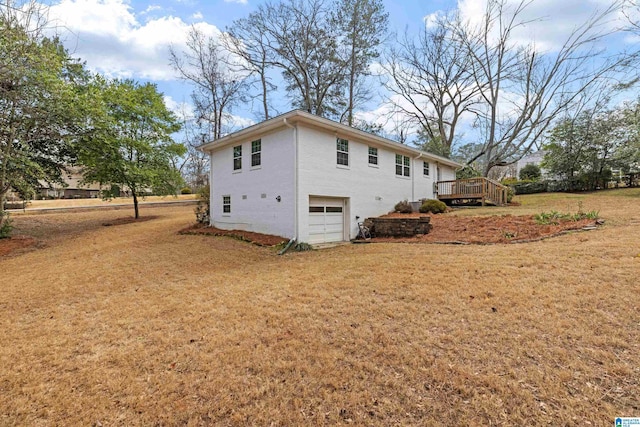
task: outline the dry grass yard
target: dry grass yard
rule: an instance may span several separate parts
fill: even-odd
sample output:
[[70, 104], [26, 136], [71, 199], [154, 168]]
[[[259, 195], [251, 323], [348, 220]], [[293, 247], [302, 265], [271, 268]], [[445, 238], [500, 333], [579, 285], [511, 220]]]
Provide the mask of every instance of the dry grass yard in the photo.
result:
[[520, 245], [467, 246], [388, 243], [355, 245], [277, 256], [274, 250], [223, 237], [178, 235], [177, 231], [194, 221], [193, 206], [142, 207], [141, 214], [158, 216], [149, 221], [106, 227], [102, 224], [133, 213], [124, 211], [100, 211], [13, 216], [18, 233], [36, 238], [38, 244], [0, 258], [0, 425], [255, 425], [259, 426], [320, 425], [519, 425], [612, 425], [615, 416], [640, 416], [640, 191], [633, 189], [590, 194], [519, 197], [521, 207], [464, 209], [452, 215], [531, 214], [552, 210], [576, 212], [580, 201], [584, 210], [598, 210], [607, 223], [598, 229]]

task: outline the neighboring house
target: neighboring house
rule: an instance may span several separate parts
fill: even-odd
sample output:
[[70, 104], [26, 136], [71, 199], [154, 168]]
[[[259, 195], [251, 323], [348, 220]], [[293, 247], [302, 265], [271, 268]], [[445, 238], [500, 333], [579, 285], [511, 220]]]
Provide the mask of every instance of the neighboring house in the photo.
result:
[[68, 167], [68, 172], [63, 172], [64, 186], [57, 184], [50, 185], [42, 180], [41, 186], [38, 190], [39, 197], [44, 198], [96, 198], [100, 196], [101, 187], [98, 183], [82, 184], [82, 174], [80, 168], [76, 167]]
[[[517, 162], [516, 166], [516, 177], [519, 178], [521, 169], [527, 165], [532, 164], [536, 165], [536, 166], [540, 167], [542, 161], [546, 153], [544, 150], [540, 150], [529, 154], [523, 157]], [[542, 176], [548, 178], [548, 174], [541, 167], [541, 172]]]
[[349, 240], [357, 235], [359, 221], [392, 211], [396, 203], [402, 200], [417, 201], [424, 198], [434, 198], [434, 183], [439, 180], [455, 180], [455, 169], [462, 166], [448, 159], [421, 151], [357, 129], [301, 111], [295, 110], [203, 145], [199, 149], [210, 154], [211, 176], [211, 225], [223, 229], [239, 229], [282, 236], [311, 244]]

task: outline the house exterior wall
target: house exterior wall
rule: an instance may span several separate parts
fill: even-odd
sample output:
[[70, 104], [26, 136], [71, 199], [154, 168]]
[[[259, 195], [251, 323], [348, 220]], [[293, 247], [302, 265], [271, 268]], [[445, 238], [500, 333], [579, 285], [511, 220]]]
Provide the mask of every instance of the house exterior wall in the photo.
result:
[[[261, 166], [251, 167], [251, 145], [253, 138], [214, 150], [210, 153], [211, 175], [211, 225], [223, 229], [238, 229], [282, 236], [290, 238], [294, 237], [295, 209], [294, 187], [295, 171], [294, 131], [289, 127], [261, 136]], [[242, 145], [242, 169], [234, 170], [233, 147]], [[223, 213], [223, 196], [230, 196], [231, 213]], [[280, 201], [276, 200], [279, 195]]]
[[[346, 136], [334, 134], [307, 126], [298, 125], [298, 198], [300, 241], [307, 241], [309, 228], [309, 198], [314, 196], [342, 198], [346, 201], [345, 210], [345, 239], [354, 238], [357, 234], [357, 222], [369, 217], [379, 216], [392, 210], [397, 202], [404, 200], [414, 201], [425, 198], [434, 198], [433, 190], [437, 172], [436, 163], [430, 159], [420, 158], [412, 153], [395, 151], [371, 141], [350, 139]], [[348, 139], [349, 166], [337, 165], [336, 138]], [[396, 153], [411, 158], [410, 177], [396, 176]], [[453, 168], [440, 164], [442, 179], [455, 179]], [[370, 146], [378, 149], [378, 165], [370, 165], [368, 159]], [[423, 161], [429, 161], [429, 176], [423, 174]]]
[[[202, 150], [210, 153], [211, 167], [211, 224], [221, 229], [239, 229], [294, 238], [299, 242], [327, 242], [354, 238], [357, 234], [357, 223], [368, 217], [375, 217], [393, 210], [396, 203], [402, 200], [414, 201], [434, 197], [434, 183], [439, 180], [455, 180], [455, 162], [434, 158], [415, 149], [300, 111], [293, 111], [203, 145]], [[348, 165], [338, 165], [337, 138], [346, 139], [348, 143]], [[409, 160], [410, 176], [396, 175], [396, 154], [404, 156]], [[251, 153], [252, 141], [261, 139], [261, 166], [251, 167]], [[234, 149], [237, 145], [242, 147], [242, 168], [234, 171]], [[369, 164], [369, 147], [377, 149], [377, 164]], [[429, 173], [424, 175], [424, 162], [429, 163]], [[230, 212], [225, 212], [225, 205], [230, 206]]]

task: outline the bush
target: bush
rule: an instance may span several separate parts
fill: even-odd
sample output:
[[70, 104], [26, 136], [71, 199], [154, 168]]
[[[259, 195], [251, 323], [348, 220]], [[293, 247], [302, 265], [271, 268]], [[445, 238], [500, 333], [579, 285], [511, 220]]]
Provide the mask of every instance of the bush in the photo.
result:
[[197, 222], [203, 224], [209, 225], [210, 221], [210, 188], [208, 185], [198, 190], [198, 200], [197, 205], [195, 210], [196, 218]]
[[431, 213], [436, 214], [445, 212], [447, 208], [446, 204], [441, 201], [432, 199], [427, 199], [429, 200], [424, 200], [422, 204], [418, 210], [422, 213]]
[[190, 187], [185, 187], [181, 189], [181, 194], [185, 194], [189, 195], [187, 194], [192, 194], [192, 191]]
[[507, 189], [507, 203], [511, 203], [512, 200], [515, 195], [515, 193], [514, 189], [510, 186], [508, 186]]
[[394, 210], [395, 212], [404, 213], [412, 213], [413, 210], [411, 204], [406, 200], [404, 200], [399, 202], [395, 205]]
[[9, 238], [13, 227], [12, 228], [11, 222], [12, 222], [7, 212], [2, 211], [1, 213], [0, 211], [0, 239], [7, 238]]
[[515, 177], [507, 177], [509, 178], [505, 178], [500, 181], [502, 185], [508, 186], [518, 184], [520, 181]]
[[534, 182], [523, 182], [521, 181], [516, 184], [511, 185], [516, 195], [521, 194], [530, 194], [546, 192], [547, 190], [547, 185], [546, 181]]
[[481, 177], [482, 173], [471, 166], [468, 165], [456, 171], [456, 179], [468, 179], [472, 178]]
[[527, 164], [520, 170], [519, 177], [521, 180], [525, 180], [538, 181], [541, 177], [541, 170], [539, 166], [534, 164]]

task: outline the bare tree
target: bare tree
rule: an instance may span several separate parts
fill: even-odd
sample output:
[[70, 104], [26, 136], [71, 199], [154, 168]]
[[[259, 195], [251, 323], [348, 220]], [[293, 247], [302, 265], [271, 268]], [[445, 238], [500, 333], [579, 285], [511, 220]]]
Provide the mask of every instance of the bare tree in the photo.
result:
[[419, 35], [417, 42], [406, 34], [402, 40], [398, 42], [398, 47], [390, 51], [384, 68], [390, 77], [385, 84], [386, 88], [397, 97], [389, 99], [395, 109], [404, 115], [428, 139], [432, 146], [441, 145], [441, 153], [450, 153], [454, 142], [459, 121], [463, 115], [474, 112], [483, 83], [474, 78], [469, 58], [456, 36], [455, 29], [461, 25], [460, 18], [456, 13], [437, 17], [433, 22], [425, 26]]
[[286, 89], [294, 106], [321, 116], [335, 116], [343, 103], [344, 76], [346, 65], [339, 56], [338, 29], [332, 23], [330, 9], [323, 0], [286, 0], [276, 4], [268, 3], [259, 6], [256, 11], [249, 16], [248, 20], [254, 24], [253, 31], [263, 35], [267, 55], [266, 64], [280, 71], [286, 83]]
[[484, 156], [485, 176], [494, 166], [512, 164], [526, 154], [536, 142], [549, 128], [555, 117], [559, 116], [576, 101], [580, 94], [596, 83], [611, 76], [629, 63], [630, 57], [605, 57], [595, 45], [611, 33], [606, 27], [607, 22], [622, 6], [622, 1], [614, 1], [608, 7], [594, 12], [587, 21], [577, 26], [556, 52], [539, 52], [533, 43], [524, 46], [516, 44], [514, 32], [528, 22], [523, 19], [524, 12], [533, 0], [521, 0], [510, 9], [507, 0], [489, 0], [480, 24], [476, 26], [469, 24], [458, 27], [457, 36], [471, 62], [471, 69], [482, 99], [482, 108], [477, 110], [476, 125], [482, 136], [483, 148], [477, 157]]
[[269, 56], [271, 54], [267, 35], [257, 29], [264, 26], [261, 23], [262, 16], [259, 14], [252, 14], [248, 18], [244, 18], [234, 21], [232, 25], [227, 29], [228, 33], [227, 36], [223, 38], [223, 42], [228, 50], [244, 60], [240, 65], [244, 65], [243, 70], [247, 72], [249, 76], [256, 76], [260, 91], [260, 96], [262, 107], [262, 113], [260, 119], [267, 120], [270, 118], [270, 106], [268, 94], [277, 88], [271, 81], [268, 73], [270, 65]]
[[224, 135], [224, 125], [233, 107], [241, 100], [246, 88], [246, 74], [235, 72], [230, 65], [234, 62], [229, 56], [229, 52], [225, 51], [218, 40], [212, 37], [208, 37], [201, 31], [193, 26], [188, 35], [185, 52], [177, 52], [172, 45], [170, 49], [170, 63], [179, 73], [182, 79], [193, 84], [194, 88], [192, 97], [199, 120], [210, 124], [210, 134], [213, 139], [217, 139]]
[[384, 6], [381, 0], [342, 0], [333, 19], [341, 29], [344, 60], [346, 65], [347, 87], [347, 95], [346, 108], [340, 118], [340, 122], [345, 122], [350, 126], [354, 124], [354, 110], [363, 103], [370, 99], [370, 88], [364, 83], [364, 78], [370, 74], [369, 69], [372, 60], [379, 57], [379, 47], [383, 40], [387, 31], [388, 23], [388, 13], [384, 13]]

